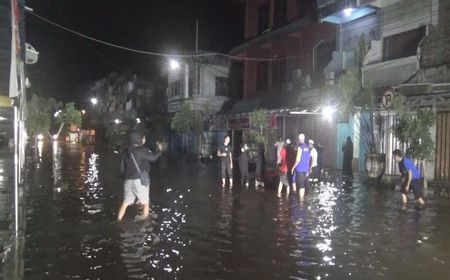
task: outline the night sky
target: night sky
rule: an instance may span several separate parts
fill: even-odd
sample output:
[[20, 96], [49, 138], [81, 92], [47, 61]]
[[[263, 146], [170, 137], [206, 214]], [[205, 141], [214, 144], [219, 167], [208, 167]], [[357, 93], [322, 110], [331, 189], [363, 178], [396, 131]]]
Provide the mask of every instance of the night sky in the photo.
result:
[[[133, 0], [126, 1], [108, 0], [27, 0], [27, 6], [33, 8], [35, 13], [50, 20], [84, 34], [103, 40], [133, 48], [159, 52], [176, 53], [193, 52], [195, 44], [195, 19], [199, 18], [199, 50], [226, 52], [243, 41], [244, 1], [232, 0]], [[129, 52], [102, 45], [74, 35], [40, 20], [28, 14], [26, 20], [26, 40], [40, 52], [39, 60], [36, 64], [28, 66], [27, 71], [32, 85], [31, 92], [43, 96], [51, 96], [64, 101], [84, 102], [87, 98], [85, 89], [89, 82], [97, 80], [112, 72], [130, 70], [150, 78], [155, 77], [161, 70], [163, 61], [159, 58]]]

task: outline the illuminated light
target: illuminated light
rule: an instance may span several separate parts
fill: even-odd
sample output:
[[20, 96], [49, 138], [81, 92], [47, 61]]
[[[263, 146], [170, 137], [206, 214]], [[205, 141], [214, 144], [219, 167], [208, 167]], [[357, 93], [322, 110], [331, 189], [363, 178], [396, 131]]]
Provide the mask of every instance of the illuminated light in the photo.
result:
[[307, 114], [307, 110], [302, 110], [304, 111], [290, 111], [290, 114], [297, 115]]
[[58, 134], [57, 136], [56, 134], [51, 137], [55, 140], [59, 139], [58, 138]]
[[343, 12], [346, 17], [348, 17], [352, 15], [354, 9], [350, 7], [345, 9], [344, 8]]
[[8, 118], [2, 117], [4, 116], [0, 116], [0, 121], [6, 121], [7, 119]]
[[86, 114], [86, 110], [82, 109], [84, 110], [81, 110], [81, 112], [83, 115]]
[[90, 100], [93, 105], [97, 105], [98, 103], [98, 99], [96, 97], [92, 97], [91, 100]]
[[170, 69], [172, 70], [176, 70], [180, 69], [180, 63], [176, 60], [175, 59], [171, 59], [169, 62]]
[[136, 121], [138, 124], [141, 123], [141, 119], [140, 118], [136, 118]]
[[115, 124], [119, 124], [121, 121], [119, 119], [115, 119], [114, 122]]
[[43, 147], [44, 143], [42, 140], [39, 140], [37, 144], [38, 150], [39, 158], [42, 158]]
[[326, 107], [322, 108], [322, 114], [325, 119], [329, 121], [331, 121], [333, 118], [333, 116], [336, 111], [336, 109], [331, 106], [324, 106]]
[[45, 138], [44, 137], [42, 134], [38, 134], [37, 137], [38, 140], [41, 141]]

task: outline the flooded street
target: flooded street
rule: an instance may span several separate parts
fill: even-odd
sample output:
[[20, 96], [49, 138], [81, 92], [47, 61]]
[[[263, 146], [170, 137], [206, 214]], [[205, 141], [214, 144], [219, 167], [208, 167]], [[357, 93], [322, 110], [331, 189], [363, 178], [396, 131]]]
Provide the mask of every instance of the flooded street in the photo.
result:
[[122, 198], [122, 183], [118, 165], [119, 156], [108, 150], [97, 147], [68, 147], [63, 151], [59, 147], [53, 163], [51, 153], [45, 153], [42, 161], [31, 176], [28, 198], [25, 273], [27, 279], [237, 279], [450, 279], [450, 200], [430, 196], [424, 209], [416, 210], [412, 202], [405, 211], [401, 209], [399, 194], [392, 188], [378, 188], [366, 185], [357, 180], [352, 185], [344, 184], [338, 179], [333, 180], [333, 184], [320, 186], [311, 189], [304, 204], [300, 204], [296, 195], [278, 198], [275, 189], [240, 188], [222, 189], [218, 179], [219, 169], [215, 161], [204, 164], [193, 162], [176, 163], [162, 158], [152, 167], [151, 203], [157, 218], [139, 223], [132, 220], [139, 210], [131, 206], [123, 223], [116, 223], [117, 210]]

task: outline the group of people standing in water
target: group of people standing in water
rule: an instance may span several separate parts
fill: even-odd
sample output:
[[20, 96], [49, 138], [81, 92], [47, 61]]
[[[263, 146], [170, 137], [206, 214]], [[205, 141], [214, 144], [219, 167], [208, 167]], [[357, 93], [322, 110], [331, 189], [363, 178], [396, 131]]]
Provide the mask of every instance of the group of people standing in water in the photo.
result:
[[[284, 141], [281, 139], [274, 144], [277, 150], [277, 163], [279, 178], [278, 195], [281, 195], [284, 185], [286, 188], [286, 194], [290, 194], [291, 184], [293, 192], [296, 192], [298, 187], [300, 199], [304, 199], [305, 190], [311, 181], [318, 183], [322, 167], [321, 166], [322, 161], [319, 155], [323, 151], [323, 147], [319, 145], [316, 149], [314, 141], [310, 140], [306, 143], [306, 139], [304, 134], [299, 134], [298, 139], [298, 147], [293, 146], [289, 138]], [[241, 146], [240, 154], [237, 159], [241, 176], [241, 186], [249, 187], [249, 162], [253, 161], [255, 164], [255, 186], [260, 186], [264, 187], [263, 177], [264, 147], [258, 147], [255, 158], [251, 160], [249, 154], [249, 147], [245, 142]], [[221, 171], [222, 187], [226, 186], [227, 176], [229, 181], [229, 186], [233, 188], [233, 164], [232, 149], [230, 145], [230, 136], [225, 136], [224, 143], [218, 150], [217, 155], [220, 159], [221, 165]]]
[[[323, 147], [315, 144], [311, 138], [306, 144], [305, 134], [300, 133], [298, 137], [298, 145], [294, 146], [288, 138], [285, 142], [281, 139], [275, 144], [277, 151], [277, 163], [279, 179], [278, 192], [279, 197], [286, 186], [286, 195], [290, 193], [291, 185], [294, 192], [298, 190], [300, 201], [304, 200], [305, 192], [310, 182], [319, 182], [322, 169], [322, 161]], [[138, 219], [145, 219], [149, 216], [150, 208], [150, 162], [155, 161], [160, 157], [163, 144], [156, 142], [156, 152], [152, 152], [144, 146], [146, 141], [146, 137], [137, 131], [133, 131], [130, 135], [130, 144], [127, 149], [123, 150], [121, 157], [120, 169], [124, 177], [124, 196], [123, 201], [119, 209], [117, 219], [122, 220], [128, 206], [138, 201], [142, 206], [142, 211]], [[406, 204], [409, 191], [413, 192], [416, 200], [421, 205], [425, 204], [423, 197], [423, 179], [418, 169], [410, 158], [406, 156], [399, 150], [394, 150], [393, 156], [402, 174], [402, 182], [400, 187], [402, 195], [402, 202]], [[261, 145], [257, 150], [256, 155], [250, 157], [248, 144], [242, 144], [238, 161], [242, 186], [248, 187], [250, 182], [249, 169], [249, 162], [255, 163], [255, 187], [264, 187], [263, 172], [265, 150]], [[225, 136], [223, 145], [218, 150], [217, 155], [220, 159], [222, 187], [226, 186], [227, 175], [229, 180], [229, 186], [233, 188], [233, 162], [232, 149], [230, 145], [230, 136]], [[343, 175], [353, 179], [352, 165], [353, 155], [353, 145], [349, 136], [342, 148], [344, 154]]]
[[[311, 138], [306, 144], [306, 137], [302, 132], [298, 136], [298, 146], [293, 146], [289, 138], [284, 141], [281, 139], [274, 144], [277, 149], [277, 162], [279, 181], [277, 193], [280, 197], [284, 187], [286, 187], [286, 195], [290, 194], [291, 186], [294, 193], [298, 190], [300, 201], [304, 200], [305, 192], [310, 183], [319, 183], [322, 172], [322, 157], [324, 148], [320, 144], [316, 145]], [[406, 205], [408, 193], [412, 191], [417, 201], [420, 205], [424, 205], [422, 177], [418, 169], [410, 158], [404, 156], [400, 150], [395, 150], [393, 153], [394, 158], [399, 165], [399, 169], [402, 175], [401, 183], [402, 203]], [[220, 159], [221, 163], [221, 169], [222, 187], [226, 187], [226, 180], [228, 175], [229, 182], [229, 186], [233, 188], [233, 164], [232, 149], [230, 146], [230, 136], [225, 136], [224, 143], [218, 150], [217, 155]], [[353, 144], [350, 137], [347, 137], [347, 141], [342, 145], [343, 157], [342, 175], [353, 180], [353, 172], [352, 168], [353, 156]], [[241, 145], [240, 154], [238, 158], [239, 168], [241, 176], [241, 186], [249, 186], [249, 146], [245, 143]], [[264, 186], [263, 175], [264, 148], [259, 148], [254, 162], [256, 163], [255, 174], [255, 187]]]

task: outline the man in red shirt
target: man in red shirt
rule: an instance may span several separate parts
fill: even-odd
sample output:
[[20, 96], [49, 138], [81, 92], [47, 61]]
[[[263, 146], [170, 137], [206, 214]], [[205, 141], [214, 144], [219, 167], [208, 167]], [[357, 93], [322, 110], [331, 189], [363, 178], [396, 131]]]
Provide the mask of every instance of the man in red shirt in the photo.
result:
[[286, 191], [286, 195], [289, 195], [290, 189], [289, 181], [288, 176], [288, 171], [289, 171], [287, 159], [287, 153], [286, 144], [283, 144], [283, 146], [280, 152], [279, 176], [280, 179], [278, 189], [278, 196], [281, 196], [281, 193], [284, 185], [285, 186], [287, 187]]

